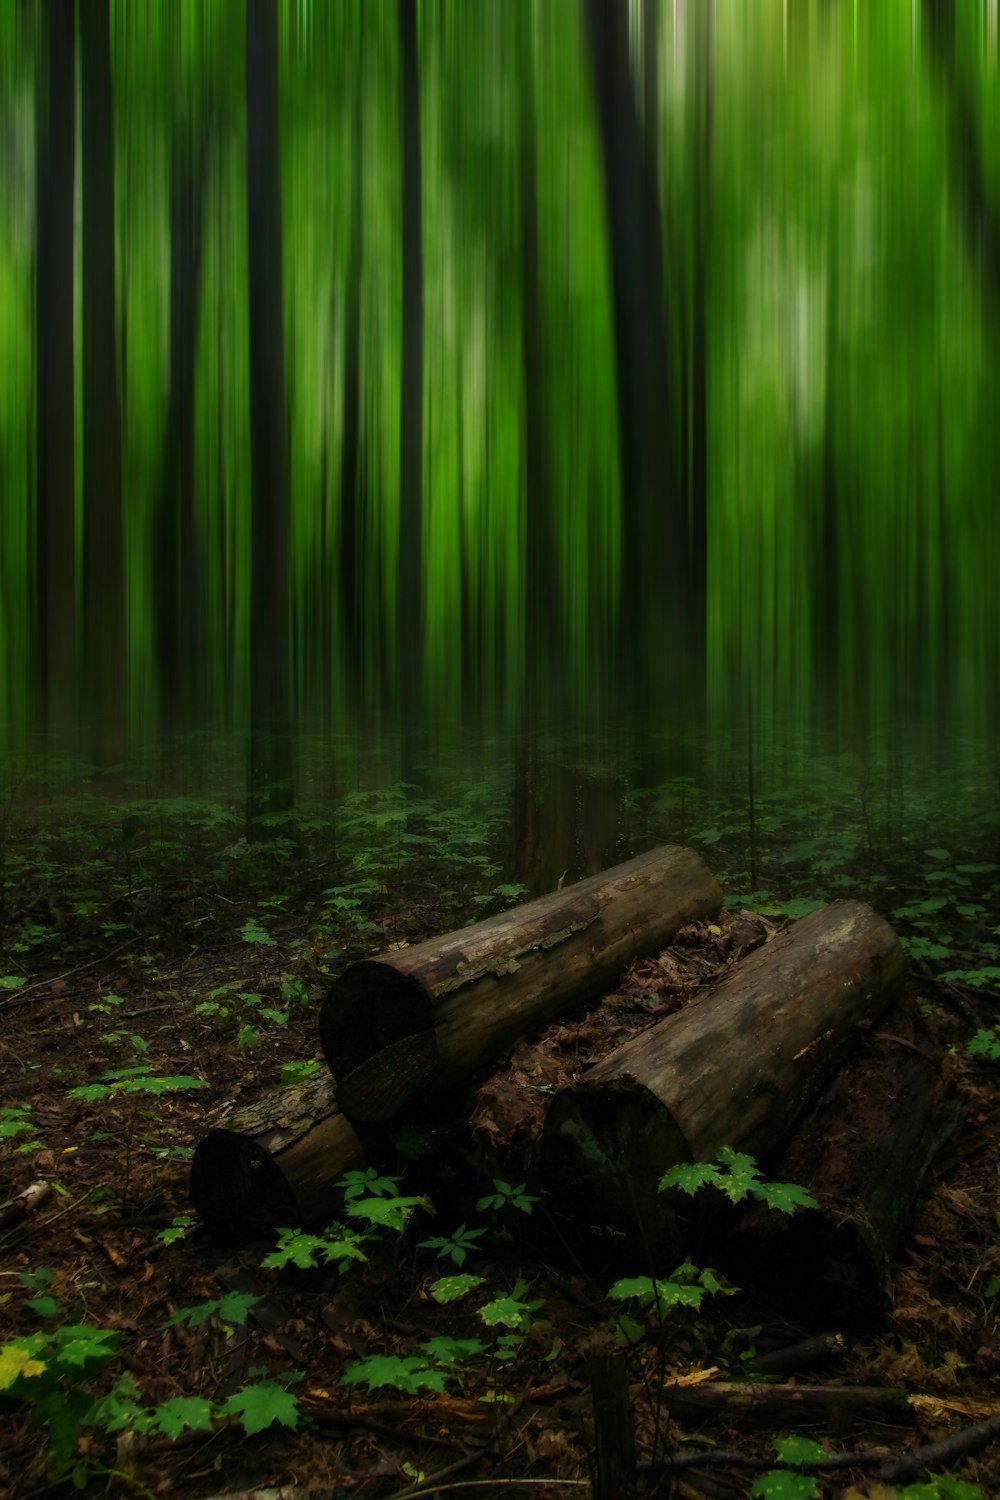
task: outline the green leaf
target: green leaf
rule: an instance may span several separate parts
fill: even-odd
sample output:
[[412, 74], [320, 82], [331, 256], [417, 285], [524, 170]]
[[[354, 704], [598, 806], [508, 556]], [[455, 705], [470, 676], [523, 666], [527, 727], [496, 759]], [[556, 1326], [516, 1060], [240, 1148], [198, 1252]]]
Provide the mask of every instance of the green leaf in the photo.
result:
[[161, 1326], [164, 1329], [184, 1323], [191, 1327], [196, 1327], [213, 1317], [218, 1317], [221, 1322], [239, 1325], [245, 1324], [250, 1309], [263, 1300], [261, 1295], [249, 1293], [226, 1292], [221, 1298], [209, 1300], [194, 1306], [175, 1310]]
[[666, 1171], [659, 1180], [660, 1191], [675, 1187], [692, 1196], [706, 1185], [718, 1183], [719, 1174], [717, 1169], [713, 1164], [697, 1162], [678, 1164]]
[[780, 1461], [792, 1465], [810, 1462], [822, 1462], [829, 1458], [829, 1454], [820, 1443], [798, 1434], [774, 1439], [772, 1444]]
[[247, 1386], [232, 1394], [219, 1409], [219, 1414], [236, 1416], [241, 1422], [247, 1434], [251, 1436], [266, 1429], [275, 1423], [296, 1430], [298, 1423], [298, 1400], [283, 1387], [274, 1382], [264, 1381], [259, 1383]]
[[756, 1478], [749, 1491], [750, 1497], [762, 1497], [762, 1500], [810, 1500], [819, 1495], [816, 1481], [806, 1475], [799, 1475], [783, 1470], [775, 1470]]
[[437, 1280], [429, 1286], [430, 1296], [439, 1304], [445, 1304], [458, 1300], [484, 1281], [483, 1277], [466, 1273], [448, 1275]]
[[157, 1428], [169, 1439], [174, 1440], [186, 1429], [206, 1431], [212, 1429], [213, 1409], [211, 1402], [202, 1398], [192, 1397], [175, 1397], [155, 1408], [154, 1417]]
[[17, 1381], [35, 1379], [43, 1375], [47, 1368], [46, 1362], [37, 1358], [36, 1346], [31, 1340], [20, 1340], [0, 1346], [0, 1391], [9, 1390]]
[[444, 1390], [445, 1372], [431, 1368], [424, 1359], [414, 1356], [373, 1356], [349, 1366], [342, 1378], [344, 1384], [365, 1383], [371, 1392], [386, 1385], [408, 1394], [416, 1394], [422, 1389], [429, 1389], [439, 1393]]
[[481, 1341], [474, 1339], [455, 1339], [442, 1335], [423, 1342], [421, 1347], [429, 1360], [441, 1365], [450, 1366], [461, 1360], [465, 1360], [485, 1351], [486, 1347]]
[[765, 1202], [768, 1206], [786, 1214], [793, 1214], [797, 1208], [819, 1209], [820, 1205], [807, 1191], [797, 1185], [788, 1183], [763, 1183], [753, 1189], [754, 1196]]

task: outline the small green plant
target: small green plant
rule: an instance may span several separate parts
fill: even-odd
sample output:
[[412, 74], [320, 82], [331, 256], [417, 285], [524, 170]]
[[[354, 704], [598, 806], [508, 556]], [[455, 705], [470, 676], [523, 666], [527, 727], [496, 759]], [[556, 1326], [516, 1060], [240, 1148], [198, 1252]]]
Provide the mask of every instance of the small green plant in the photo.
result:
[[216, 1319], [223, 1327], [245, 1325], [250, 1309], [263, 1300], [259, 1294], [229, 1292], [217, 1299], [211, 1299], [190, 1307], [176, 1309], [160, 1327], [165, 1329], [183, 1324], [194, 1328], [211, 1319]]
[[25, 1153], [41, 1149], [41, 1142], [35, 1138], [35, 1126], [31, 1118], [31, 1105], [19, 1105], [0, 1108], [0, 1141], [13, 1142], [17, 1136], [26, 1134], [29, 1139], [18, 1142], [15, 1150]]
[[325, 1264], [335, 1263], [339, 1272], [343, 1273], [352, 1263], [367, 1261], [367, 1256], [363, 1248], [365, 1236], [337, 1224], [329, 1226], [324, 1235], [309, 1234], [299, 1229], [284, 1229], [280, 1231], [277, 1247], [261, 1261], [262, 1268], [280, 1270], [290, 1266], [300, 1269], [312, 1269]]
[[994, 1028], [980, 1028], [967, 1044], [966, 1051], [970, 1055], [983, 1057], [987, 1060], [993, 1062], [1000, 1061], [1000, 1038]]
[[184, 1239], [194, 1224], [194, 1220], [192, 1216], [184, 1214], [175, 1215], [169, 1226], [158, 1232], [157, 1239], [167, 1247]]
[[420, 1248], [434, 1249], [439, 1258], [452, 1260], [456, 1266], [462, 1266], [469, 1251], [477, 1248], [475, 1242], [486, 1233], [485, 1228], [468, 1228], [463, 1222], [448, 1236], [438, 1236], [430, 1237], [420, 1242]]
[[255, 946], [275, 946], [275, 939], [261, 925], [256, 918], [249, 918], [239, 930], [245, 943]]
[[299, 1085], [316, 1072], [319, 1066], [318, 1060], [313, 1059], [306, 1060], [295, 1060], [283, 1064], [280, 1070], [278, 1082], [280, 1087], [294, 1087]]
[[464, 1274], [453, 1274], [440, 1278], [430, 1285], [429, 1290], [431, 1297], [440, 1304], [446, 1304], [458, 1300], [466, 1295], [477, 1286], [483, 1283], [484, 1277], [466, 1273]]
[[165, 1077], [154, 1075], [150, 1064], [144, 1064], [125, 1069], [106, 1071], [98, 1082], [69, 1089], [68, 1097], [90, 1103], [103, 1101], [122, 1095], [136, 1094], [158, 1096], [168, 1092], [203, 1088], [205, 1083], [188, 1075], [175, 1075]]
[[705, 1296], [732, 1294], [734, 1290], [721, 1275], [710, 1268], [700, 1268], [686, 1260], [666, 1278], [644, 1276], [621, 1279], [610, 1288], [609, 1295], [615, 1301], [635, 1299], [644, 1307], [653, 1310], [660, 1322], [675, 1308], [684, 1307], [699, 1309]]
[[764, 1202], [767, 1206], [789, 1214], [800, 1208], [818, 1208], [818, 1203], [805, 1190], [795, 1184], [766, 1182], [762, 1180], [753, 1157], [724, 1146], [719, 1151], [717, 1163], [682, 1163], [671, 1168], [660, 1177], [659, 1187], [661, 1191], [675, 1187], [692, 1196], [705, 1186], [716, 1188], [735, 1204], [750, 1196]]
[[502, 1294], [480, 1308], [478, 1316], [486, 1327], [501, 1326], [524, 1333], [530, 1328], [534, 1314], [543, 1304], [541, 1299], [526, 1299], [526, 1294], [529, 1290], [528, 1283], [519, 1278], [509, 1293]]
[[509, 1207], [527, 1215], [531, 1214], [533, 1205], [539, 1201], [538, 1197], [527, 1193], [525, 1183], [514, 1186], [501, 1179], [493, 1179], [493, 1193], [484, 1196], [476, 1202], [476, 1212], [482, 1212], [490, 1210], [499, 1211]]

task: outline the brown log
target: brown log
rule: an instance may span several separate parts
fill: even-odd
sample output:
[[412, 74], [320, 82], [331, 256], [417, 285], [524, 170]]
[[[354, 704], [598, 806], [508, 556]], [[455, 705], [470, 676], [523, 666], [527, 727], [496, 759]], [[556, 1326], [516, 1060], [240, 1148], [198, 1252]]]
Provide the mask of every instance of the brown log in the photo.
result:
[[712, 994], [628, 1041], [591, 1070], [580, 1083], [552, 1098], [542, 1137], [542, 1166], [550, 1182], [594, 1224], [606, 1226], [642, 1257], [674, 1253], [685, 1235], [680, 1217], [690, 1200], [658, 1192], [658, 1179], [667, 1168], [684, 1161], [713, 1161], [724, 1144], [761, 1158], [778, 1141], [857, 1040], [860, 1030], [878, 1018], [898, 997], [906, 975], [906, 961], [893, 930], [866, 905], [844, 901], [815, 911], [744, 960]]
[[678, 1416], [723, 1419], [728, 1423], [754, 1425], [791, 1424], [797, 1421], [823, 1421], [842, 1432], [848, 1430], [853, 1419], [873, 1420], [908, 1427], [916, 1425], [917, 1405], [904, 1390], [878, 1387], [816, 1386], [801, 1384], [749, 1384], [738, 1382], [709, 1382], [684, 1386], [667, 1382], [663, 1388], [663, 1398], [673, 1414]]
[[799, 1183], [820, 1205], [788, 1216], [757, 1203], [725, 1237], [731, 1271], [740, 1281], [781, 1296], [783, 1306], [793, 1305], [800, 1316], [859, 1325], [883, 1312], [891, 1290], [891, 1261], [909, 1224], [928, 1167], [958, 1124], [958, 1104], [942, 1073], [942, 1053], [922, 1030], [912, 1001], [904, 1000], [885, 1017], [857, 1056], [848, 1062], [766, 1165], [769, 1179]]
[[337, 1177], [362, 1163], [365, 1151], [351, 1124], [337, 1107], [335, 1085], [325, 1072], [318, 1072], [298, 1086], [268, 1088], [250, 1103], [236, 1103], [199, 1144], [192, 1160], [190, 1191], [193, 1204], [212, 1236], [226, 1245], [272, 1237], [277, 1229], [288, 1227], [323, 1227], [338, 1206], [334, 1187]]
[[493, 1061], [509, 1043], [557, 1015], [591, 1000], [613, 985], [633, 958], [664, 948], [683, 924], [718, 913], [721, 891], [704, 861], [691, 849], [669, 845], [649, 852], [620, 866], [465, 929], [352, 965], [329, 991], [320, 1014], [320, 1041], [337, 1084], [340, 1106], [352, 1119], [375, 1123], [392, 1119], [435, 1091]]

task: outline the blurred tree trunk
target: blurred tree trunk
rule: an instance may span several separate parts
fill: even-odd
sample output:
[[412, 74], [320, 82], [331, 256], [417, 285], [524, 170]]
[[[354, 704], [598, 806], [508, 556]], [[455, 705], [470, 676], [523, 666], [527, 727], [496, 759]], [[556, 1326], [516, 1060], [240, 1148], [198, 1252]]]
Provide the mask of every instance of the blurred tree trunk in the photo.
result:
[[83, 210], [83, 532], [85, 689], [89, 702], [82, 719], [89, 729], [92, 755], [97, 766], [106, 771], [124, 762], [126, 727], [126, 663], [121, 472], [121, 440], [116, 338], [115, 180], [108, 0], [90, 0], [80, 8]]
[[161, 734], [205, 724], [205, 697], [204, 576], [198, 538], [194, 491], [196, 353], [202, 265], [205, 166], [205, 139], [193, 143], [189, 130], [179, 123], [174, 132], [171, 167], [170, 332], [169, 392], [153, 563]]
[[344, 340], [343, 418], [340, 497], [341, 515], [339, 587], [342, 655], [348, 699], [354, 709], [360, 705], [364, 675], [363, 573], [367, 549], [364, 545], [364, 495], [360, 481], [361, 415], [360, 382], [361, 271], [363, 251], [363, 41], [363, 17], [359, 42], [359, 57], [353, 104], [351, 203], [346, 290], [346, 324]]
[[277, 833], [278, 825], [260, 822], [289, 810], [292, 802], [292, 761], [289, 718], [288, 639], [288, 491], [284, 367], [281, 200], [278, 131], [276, 0], [248, 0], [246, 43], [247, 170], [252, 528], [250, 631], [250, 748], [247, 817], [248, 837], [261, 838]]
[[74, 709], [75, 628], [74, 335], [75, 17], [73, 0], [52, 0], [45, 13], [48, 23], [47, 46], [37, 88], [36, 213], [36, 322], [37, 558], [38, 720], [41, 728], [63, 732], [68, 728]]
[[423, 706], [422, 488], [423, 437], [423, 338], [424, 296], [419, 72], [415, 0], [398, 0], [401, 87], [402, 174], [402, 320], [399, 549], [397, 611], [397, 668], [400, 673], [404, 780], [412, 781], [416, 773], [416, 738]]
[[677, 697], [687, 667], [689, 594], [689, 533], [686, 502], [676, 460], [663, 288], [661, 236], [658, 195], [646, 167], [630, 69], [627, 12], [616, 0], [582, 0], [593, 77], [603, 161], [607, 223], [610, 244], [617, 375], [623, 530], [619, 664], [620, 679], [631, 689], [631, 706], [640, 722], [650, 704]]

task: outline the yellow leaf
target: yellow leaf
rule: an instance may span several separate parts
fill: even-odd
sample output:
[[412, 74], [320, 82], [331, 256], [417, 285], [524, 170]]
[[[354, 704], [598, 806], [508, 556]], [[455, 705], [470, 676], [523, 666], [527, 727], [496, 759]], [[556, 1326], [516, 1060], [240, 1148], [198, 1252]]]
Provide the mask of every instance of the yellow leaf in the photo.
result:
[[8, 1390], [18, 1378], [31, 1378], [42, 1374], [46, 1368], [45, 1362], [35, 1358], [29, 1348], [15, 1341], [0, 1348], [0, 1390]]

